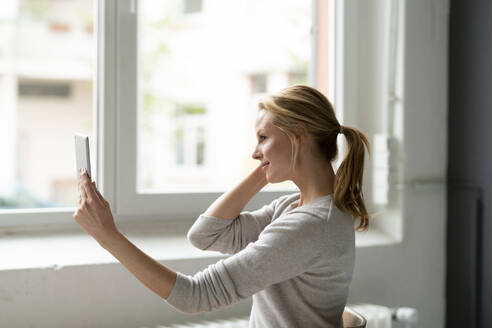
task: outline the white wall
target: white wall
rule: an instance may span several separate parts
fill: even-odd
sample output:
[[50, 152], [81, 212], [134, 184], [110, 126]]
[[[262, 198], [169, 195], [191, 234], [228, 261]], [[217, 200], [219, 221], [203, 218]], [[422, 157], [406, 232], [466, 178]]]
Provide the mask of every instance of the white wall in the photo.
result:
[[[185, 315], [166, 304], [161, 298], [146, 288], [119, 264], [105, 264], [101, 265], [65, 267], [58, 270], [53, 268], [41, 269], [4, 271], [0, 275], [0, 327], [50, 327], [89, 327], [93, 328], [102, 327], [127, 328], [150, 327], [188, 320], [199, 321], [206, 318], [208, 320], [222, 316], [243, 316], [248, 313], [251, 307], [250, 301], [241, 302], [233, 306], [209, 313], [189, 315]], [[209, 263], [215, 263], [220, 258], [188, 261], [167, 261], [162, 263], [180, 272], [191, 274], [206, 267]]]
[[[444, 327], [445, 301], [445, 275], [446, 197], [445, 184], [435, 184], [416, 189], [409, 188], [404, 192], [403, 211], [403, 242], [398, 245], [357, 249], [355, 273], [348, 302], [368, 302], [392, 306], [410, 306], [419, 309], [420, 327]], [[406, 4], [405, 40], [404, 115], [404, 138], [405, 165], [404, 180], [411, 181], [433, 178], [445, 178], [447, 167], [447, 30], [449, 4], [448, 0], [408, 0]]]
[[[145, 288], [118, 264], [68, 266], [59, 270], [50, 269], [17, 270], [0, 272], [0, 327], [150, 327], [163, 323], [194, 318], [175, 311]], [[351, 287], [349, 303], [367, 302], [392, 306], [412, 306], [419, 310], [421, 327], [444, 327], [445, 294], [445, 270], [446, 192], [442, 185], [431, 188], [406, 192], [404, 200], [404, 241], [397, 245], [357, 249], [354, 280]], [[446, 177], [447, 123], [447, 11], [449, 6], [447, 0], [411, 0], [406, 3], [406, 19], [405, 34], [406, 42], [404, 91], [405, 95], [404, 137], [406, 158], [405, 179], [410, 180], [431, 177]], [[188, 261], [169, 261], [164, 263], [175, 270], [187, 273], [193, 273], [206, 267], [208, 263], [215, 263], [217, 258]], [[249, 310], [250, 303], [244, 302], [233, 307], [201, 316], [209, 318], [224, 312], [246, 314]]]

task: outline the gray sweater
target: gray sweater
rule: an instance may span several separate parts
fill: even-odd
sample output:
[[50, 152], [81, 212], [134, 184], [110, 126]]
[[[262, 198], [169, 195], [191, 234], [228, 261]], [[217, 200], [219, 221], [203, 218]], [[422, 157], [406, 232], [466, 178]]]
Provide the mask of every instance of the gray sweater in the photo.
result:
[[347, 298], [355, 260], [355, 241], [354, 222], [351, 215], [342, 212], [334, 205], [332, 195], [321, 197], [298, 208], [300, 193], [282, 196], [257, 211], [243, 212], [234, 220], [201, 215], [188, 232], [188, 239], [195, 246], [203, 250], [212, 250], [227, 254], [235, 254], [212, 265], [192, 276], [179, 273], [174, 287], [166, 301], [172, 306], [186, 313], [211, 311], [253, 296], [249, 327], [330, 327], [337, 328], [342, 326], [341, 318]]

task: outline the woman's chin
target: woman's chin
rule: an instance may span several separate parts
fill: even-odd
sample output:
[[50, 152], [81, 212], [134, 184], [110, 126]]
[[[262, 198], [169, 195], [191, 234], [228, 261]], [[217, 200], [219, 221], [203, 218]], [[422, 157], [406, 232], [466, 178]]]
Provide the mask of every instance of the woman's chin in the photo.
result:
[[283, 182], [287, 180], [286, 178], [281, 178], [270, 175], [267, 173], [266, 175], [266, 179], [268, 183], [279, 183]]

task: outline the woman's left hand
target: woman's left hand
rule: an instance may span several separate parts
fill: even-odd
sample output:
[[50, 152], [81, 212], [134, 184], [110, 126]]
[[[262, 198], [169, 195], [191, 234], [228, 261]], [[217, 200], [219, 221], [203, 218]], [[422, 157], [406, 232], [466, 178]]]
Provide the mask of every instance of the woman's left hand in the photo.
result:
[[113, 216], [111, 212], [110, 205], [103, 197], [96, 187], [95, 182], [91, 182], [84, 168], [80, 177], [80, 186], [78, 207], [73, 216], [74, 219], [82, 228], [102, 245], [105, 239], [119, 233], [119, 232], [115, 224]]

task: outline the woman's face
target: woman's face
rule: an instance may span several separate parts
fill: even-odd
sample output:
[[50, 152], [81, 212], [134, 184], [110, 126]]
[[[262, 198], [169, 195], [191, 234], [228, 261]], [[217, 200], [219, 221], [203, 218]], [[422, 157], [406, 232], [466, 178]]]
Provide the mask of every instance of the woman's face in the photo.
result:
[[262, 169], [265, 171], [266, 177], [268, 182], [273, 183], [281, 182], [289, 179], [290, 164], [292, 151], [292, 146], [289, 137], [281, 130], [271, 123], [271, 113], [266, 110], [259, 110], [255, 123], [255, 127], [257, 142], [258, 142], [252, 155], [253, 159], [257, 159], [264, 165]]

